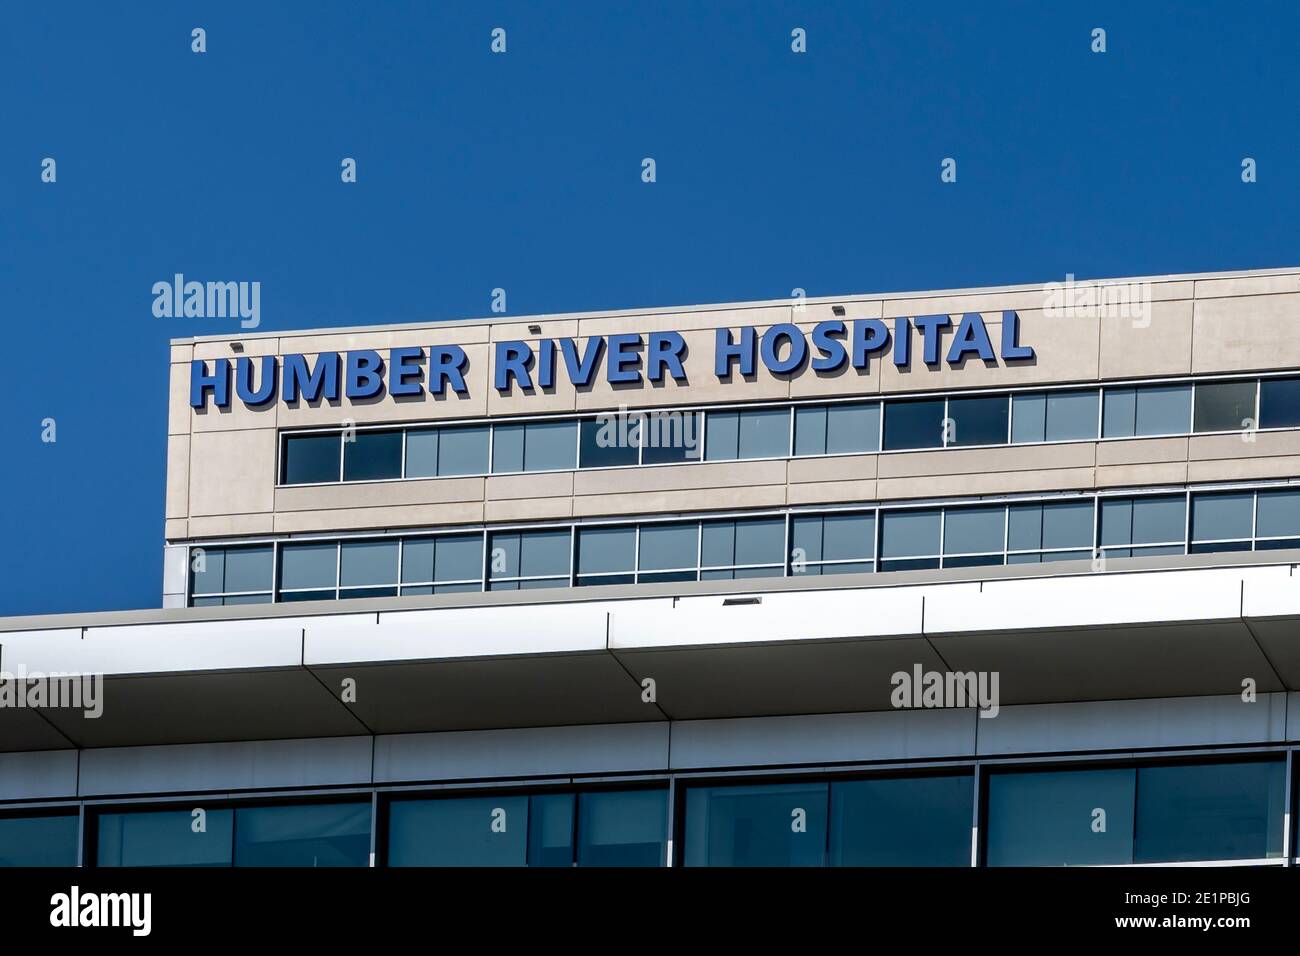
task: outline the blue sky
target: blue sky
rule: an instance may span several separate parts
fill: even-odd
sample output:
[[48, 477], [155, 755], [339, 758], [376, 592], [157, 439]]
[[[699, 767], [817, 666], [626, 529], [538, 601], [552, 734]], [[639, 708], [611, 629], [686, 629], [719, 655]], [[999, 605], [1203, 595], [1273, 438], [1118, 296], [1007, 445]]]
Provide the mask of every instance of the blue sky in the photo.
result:
[[[232, 321], [154, 318], [150, 286], [171, 277], [262, 282], [261, 331], [488, 315], [492, 288], [506, 288], [510, 314], [657, 306], [789, 296], [953, 287], [1089, 277], [1298, 265], [1300, 61], [1293, 52], [1300, 16], [1296, 3], [587, 3], [327, 3], [9, 3], [0, 12], [0, 369], [0, 615], [159, 606], [161, 587], [168, 339], [231, 331]], [[358, 183], [340, 183], [341, 158], [357, 159]], [[489, 52], [492, 28], [507, 30], [507, 54]], [[957, 159], [957, 183], [940, 183], [942, 158]], [[1257, 159], [1258, 183], [1241, 183], [1242, 158]], [[191, 53], [190, 30], [206, 28], [208, 52]], [[1092, 28], [1107, 29], [1107, 53], [1090, 52]], [[57, 183], [40, 182], [42, 158], [57, 159]], [[656, 159], [657, 183], [640, 182], [642, 158]], [[790, 51], [793, 28], [807, 30], [807, 54]], [[41, 442], [42, 419], [56, 419], [57, 442]]]

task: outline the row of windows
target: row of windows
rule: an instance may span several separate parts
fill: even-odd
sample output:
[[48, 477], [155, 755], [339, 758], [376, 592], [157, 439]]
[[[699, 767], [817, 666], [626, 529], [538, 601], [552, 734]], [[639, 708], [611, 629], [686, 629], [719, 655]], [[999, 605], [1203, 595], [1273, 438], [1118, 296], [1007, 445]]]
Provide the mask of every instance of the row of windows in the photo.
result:
[[196, 606], [560, 587], [894, 571], [1227, 551], [1300, 547], [1300, 489], [1275, 489], [1191, 492], [1128, 497], [1092, 496], [1021, 503], [837, 511], [725, 519], [520, 529], [334, 541], [291, 541], [192, 550], [189, 600]]
[[[1057, 770], [998, 770], [989, 772], [982, 800], [983, 861], [989, 866], [1043, 866], [1260, 860], [1282, 856], [1285, 809], [1285, 760], [1272, 758], [1194, 763], [1153, 763]], [[686, 787], [684, 801], [683, 862], [688, 866], [969, 866], [975, 797], [973, 773], [957, 772]], [[380, 862], [392, 866], [662, 866], [666, 858], [668, 790], [662, 788], [400, 797], [385, 801]], [[370, 858], [372, 811], [370, 801], [101, 811], [91, 816], [93, 860], [100, 866], [367, 866]], [[0, 866], [76, 866], [78, 817], [73, 813], [0, 817]]]
[[1216, 432], [1300, 427], [1300, 377], [1132, 386], [829, 404], [803, 404], [734, 410], [678, 411], [505, 423], [300, 434], [284, 434], [280, 483], [293, 484], [477, 475], [638, 465], [840, 454]]

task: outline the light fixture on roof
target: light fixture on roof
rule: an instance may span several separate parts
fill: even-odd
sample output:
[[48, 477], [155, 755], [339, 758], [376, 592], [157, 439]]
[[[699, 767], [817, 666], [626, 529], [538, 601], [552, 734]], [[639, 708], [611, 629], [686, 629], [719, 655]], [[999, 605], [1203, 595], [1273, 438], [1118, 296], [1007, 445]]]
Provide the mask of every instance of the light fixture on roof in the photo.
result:
[[736, 597], [723, 599], [723, 607], [734, 606], [760, 605], [762, 600], [761, 596], [749, 596], [745, 597]]
[[845, 307], [841, 305], [833, 305], [832, 310], [833, 314], [838, 317], [843, 317], [846, 312]]
[[240, 353], [244, 352], [244, 345], [240, 342], [231, 342], [230, 346], [233, 352]]
[[536, 324], [528, 324], [528, 330], [530, 334], [540, 335], [542, 333], [542, 329], [540, 325]]

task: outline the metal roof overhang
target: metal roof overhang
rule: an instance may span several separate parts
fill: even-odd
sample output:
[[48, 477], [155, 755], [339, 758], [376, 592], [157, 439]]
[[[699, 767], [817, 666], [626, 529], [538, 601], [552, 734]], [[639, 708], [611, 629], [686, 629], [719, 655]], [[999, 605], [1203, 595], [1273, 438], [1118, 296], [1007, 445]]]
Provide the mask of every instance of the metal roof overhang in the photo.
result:
[[[93, 719], [74, 709], [0, 708], [0, 751], [112, 746], [889, 710], [892, 674], [913, 669], [999, 672], [1000, 704], [1237, 694], [1249, 678], [1260, 694], [1300, 688], [1300, 584], [1290, 563], [1040, 576], [1008, 575], [959, 582], [837, 586], [735, 581], [724, 593], [613, 597], [615, 590], [531, 596], [453, 607], [411, 607], [403, 598], [365, 611], [316, 605], [309, 614], [241, 608], [239, 617], [205, 609], [110, 616], [0, 623], [0, 669], [10, 673], [103, 673], [103, 715]], [[644, 701], [646, 680], [653, 681], [654, 701]], [[347, 680], [356, 699], [343, 699]]]

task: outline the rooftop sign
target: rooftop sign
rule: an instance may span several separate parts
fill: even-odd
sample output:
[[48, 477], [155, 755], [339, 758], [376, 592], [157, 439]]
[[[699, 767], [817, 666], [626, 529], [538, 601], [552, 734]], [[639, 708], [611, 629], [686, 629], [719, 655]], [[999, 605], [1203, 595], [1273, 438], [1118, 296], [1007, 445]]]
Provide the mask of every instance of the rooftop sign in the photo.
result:
[[[997, 351], [980, 313], [965, 313], [955, 325], [950, 315], [822, 321], [808, 333], [791, 322], [772, 325], [760, 333], [752, 326], [716, 329], [712, 373], [721, 383], [756, 374], [759, 364], [772, 374], [793, 377], [809, 373], [832, 374], [849, 366], [866, 373], [873, 359], [907, 369], [915, 358], [930, 367], [961, 367], [968, 358], [991, 364], [1033, 360], [1033, 348], [1019, 343], [1019, 317], [1015, 311], [1003, 311]], [[255, 373], [253, 357], [191, 362], [190, 406], [203, 409], [210, 398], [218, 408], [228, 408], [233, 396], [248, 407], [262, 407], [280, 398], [286, 403], [374, 399], [387, 394], [397, 396], [468, 394], [465, 375], [470, 360], [461, 345], [391, 348], [386, 355], [371, 349], [319, 353], [312, 361], [301, 353], [261, 357]], [[591, 386], [600, 376], [612, 384], [661, 383], [666, 377], [686, 385], [687, 342], [680, 332], [667, 331], [494, 343], [491, 386], [505, 394], [517, 386], [526, 393], [552, 388], [561, 374], [575, 387]], [[944, 349], [943, 332], [952, 329]]]

